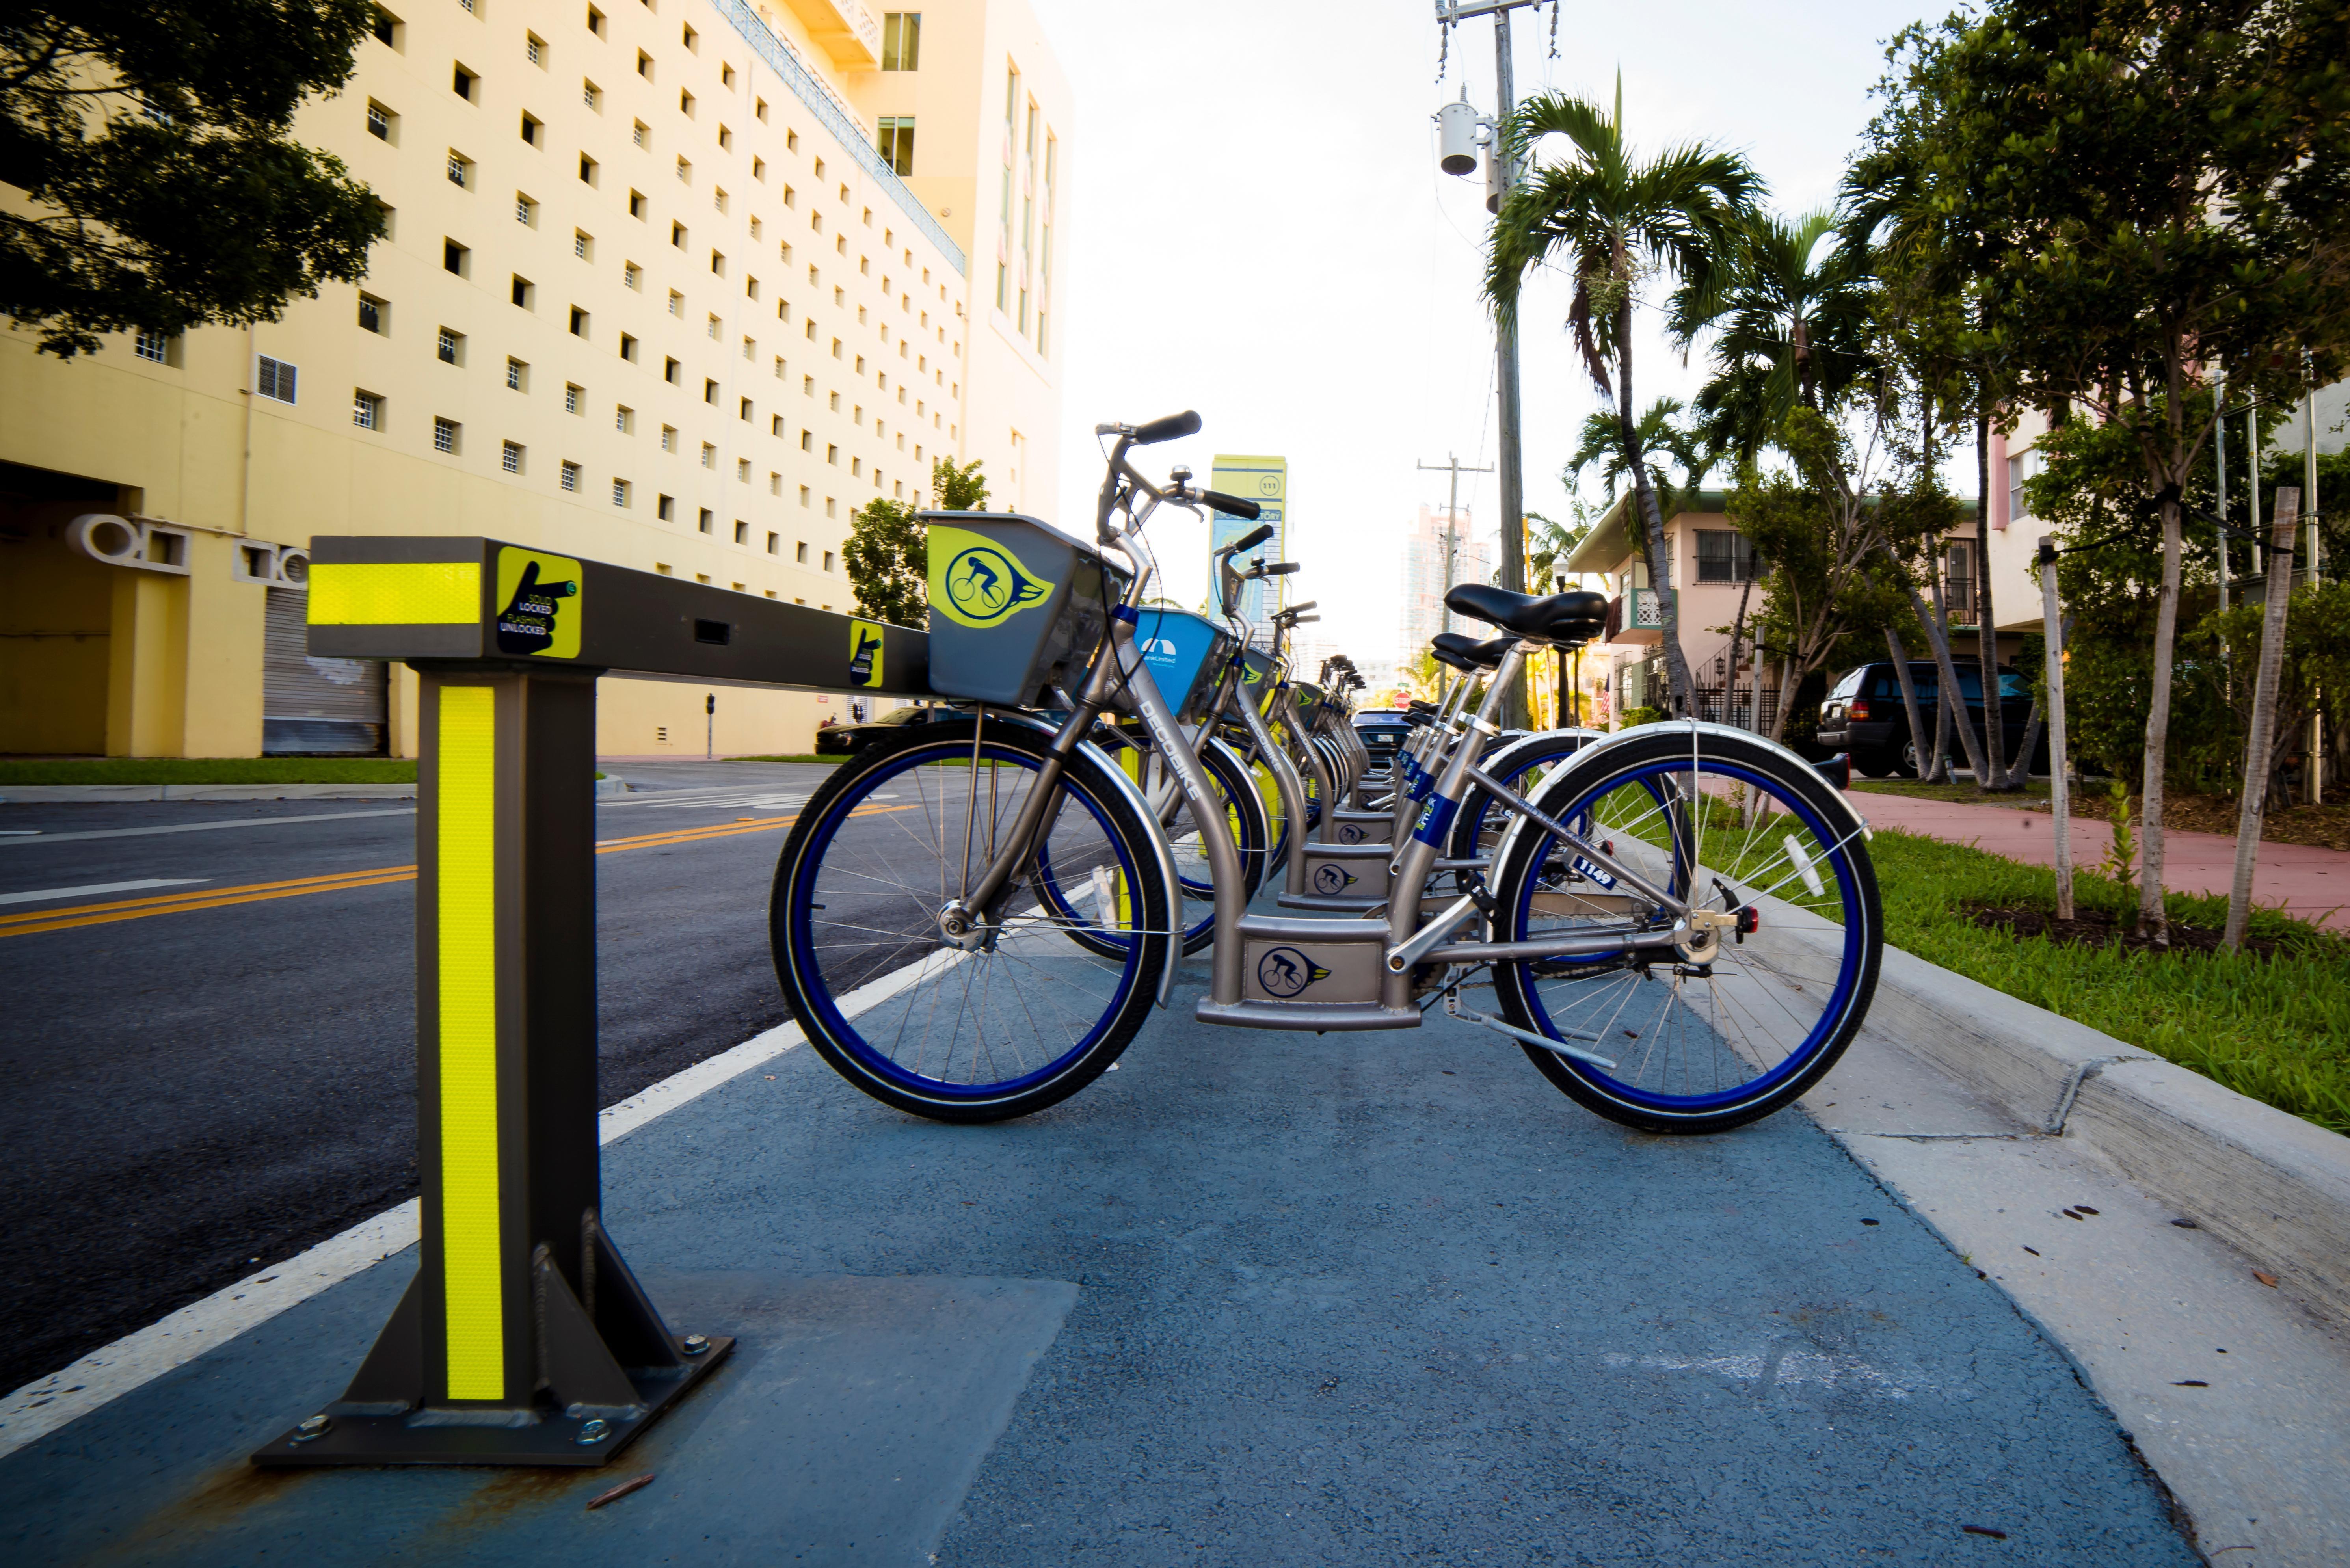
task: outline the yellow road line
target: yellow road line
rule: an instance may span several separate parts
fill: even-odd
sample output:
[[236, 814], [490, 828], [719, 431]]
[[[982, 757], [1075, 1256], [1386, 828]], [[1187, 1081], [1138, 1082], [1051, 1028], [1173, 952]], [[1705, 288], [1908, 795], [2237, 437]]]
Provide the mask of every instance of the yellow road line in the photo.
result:
[[[0, 917], [0, 939], [128, 920], [153, 916], [414, 880], [418, 867], [413, 865], [360, 870], [278, 882], [201, 890]], [[797, 819], [795, 815], [672, 831], [598, 842], [597, 855], [689, 843], [788, 827]], [[862, 817], [913, 809], [913, 805], [861, 806], [850, 815]]]

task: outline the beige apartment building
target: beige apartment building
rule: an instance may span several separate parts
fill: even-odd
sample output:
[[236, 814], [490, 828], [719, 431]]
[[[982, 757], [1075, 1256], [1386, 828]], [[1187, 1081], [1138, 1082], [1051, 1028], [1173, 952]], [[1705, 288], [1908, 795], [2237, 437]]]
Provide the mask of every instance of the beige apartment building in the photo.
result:
[[[1066, 251], [1069, 88], [1024, 0], [934, 0], [918, 12], [877, 12], [854, 0], [390, 0], [345, 90], [303, 109], [296, 134], [340, 156], [386, 204], [389, 230], [359, 286], [334, 286], [254, 328], [126, 335], [70, 363], [35, 354], [31, 333], [0, 331], [0, 753], [200, 756], [414, 749], [414, 679], [402, 668], [308, 658], [302, 643], [307, 544], [316, 534], [481, 535], [823, 607], [853, 606], [840, 556], [854, 511], [877, 497], [920, 500], [934, 458], [983, 459], [997, 504], [1054, 516], [1059, 418], [1058, 261]], [[699, 754], [705, 741], [702, 687], [607, 678], [598, 748], [607, 754]], [[714, 742], [722, 753], [804, 751], [840, 695], [721, 690]]]

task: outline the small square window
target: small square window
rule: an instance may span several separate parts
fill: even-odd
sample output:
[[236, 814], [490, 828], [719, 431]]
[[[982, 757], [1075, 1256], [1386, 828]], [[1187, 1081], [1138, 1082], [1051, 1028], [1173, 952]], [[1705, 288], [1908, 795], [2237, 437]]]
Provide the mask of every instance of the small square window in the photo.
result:
[[643, 121], [638, 120], [633, 123], [632, 137], [633, 144], [640, 149], [649, 146], [650, 129]]
[[698, 532], [707, 535], [713, 532], [714, 514], [709, 508], [701, 508], [698, 514]]
[[470, 248], [444, 236], [443, 263], [445, 271], [462, 276], [469, 275], [470, 268]]
[[565, 395], [565, 411], [568, 414], [576, 415], [580, 413], [584, 396], [584, 389], [576, 384], [567, 384]]
[[536, 226], [538, 202], [527, 196], [518, 192], [515, 201], [515, 220], [525, 226]]
[[780, 497], [782, 493], [782, 476], [779, 472], [771, 471], [769, 480], [771, 495]]
[[780, 554], [780, 535], [771, 532], [765, 535], [765, 552], [772, 556]]
[[569, 311], [569, 330], [573, 336], [584, 337], [589, 336], [590, 317], [588, 312], [574, 305]]
[[619, 354], [624, 360], [634, 362], [637, 357], [639, 344], [637, 338], [628, 334], [622, 334], [619, 342]]
[[683, 249], [687, 247], [688, 232], [685, 226], [680, 223], [672, 222], [671, 243], [677, 248]]
[[[827, 550], [823, 553], [823, 563], [822, 569], [827, 572], [833, 572], [835, 556], [833, 551]], [[830, 504], [828, 499], [828, 507]]]
[[690, 183], [691, 175], [691, 163], [681, 156], [677, 160], [676, 174], [680, 182]]
[[799, 443], [801, 451], [812, 452], [813, 449], [813, 431], [803, 426], [800, 433]]
[[574, 253], [576, 257], [585, 260], [592, 260], [593, 247], [593, 238], [583, 231], [575, 230]]
[[674, 317], [681, 317], [683, 312], [684, 296], [679, 292], [673, 290], [669, 293], [669, 312]]
[[583, 81], [582, 97], [583, 104], [591, 110], [600, 111], [601, 93], [598, 86], [591, 81]]
[[510, 389], [526, 390], [528, 368], [526, 363], [510, 356], [506, 361], [506, 385]]
[[439, 329], [437, 336], [437, 356], [442, 362], [455, 365], [462, 364], [464, 335], [444, 327]]
[[462, 99], [472, 102], [479, 78], [461, 64], [453, 67], [452, 90]]
[[665, 494], [657, 497], [657, 516], [659, 521], [674, 521], [674, 498]]
[[736, 465], [736, 475], [738, 483], [748, 483], [751, 474], [751, 463], [746, 460], [738, 459]]
[[594, 186], [598, 182], [598, 166], [595, 160], [583, 152], [579, 158], [578, 175], [581, 182]]
[[635, 263], [624, 263], [623, 275], [624, 286], [638, 291], [641, 286], [641, 271]]
[[296, 401], [297, 369], [293, 365], [265, 355], [257, 358], [255, 390], [262, 397], [292, 404]]
[[450, 182], [462, 188], [471, 188], [473, 176], [473, 161], [452, 149], [447, 155], [446, 167], [446, 177]]
[[523, 471], [525, 449], [517, 443], [508, 441], [502, 443], [501, 464], [504, 472], [512, 474], [520, 474]]
[[704, 442], [701, 447], [701, 464], [706, 469], [714, 470], [716, 465], [716, 450], [713, 444]]
[[542, 122], [526, 111], [521, 116], [520, 133], [521, 139], [527, 144], [537, 148], [541, 143]]
[[674, 426], [662, 425], [660, 431], [660, 446], [662, 451], [673, 452], [677, 450], [677, 431]]
[[615, 417], [615, 430], [621, 433], [633, 433], [633, 410], [625, 406], [617, 406]]
[[[795, 564], [806, 566], [808, 558], [808, 545], [804, 542], [796, 542], [795, 555]], [[804, 486], [800, 490], [801, 504], [806, 505], [808, 500], [808, 489]]]
[[443, 453], [455, 454], [460, 451], [461, 426], [457, 422], [442, 416], [435, 416], [433, 423], [433, 446], [436, 451]]
[[747, 545], [749, 541], [749, 524], [738, 518], [733, 524], [733, 542], [738, 545]]
[[534, 307], [535, 298], [535, 286], [529, 280], [515, 275], [511, 278], [510, 297], [514, 305], [526, 309]]
[[388, 306], [381, 298], [363, 293], [359, 296], [357, 319], [362, 329], [380, 335], [388, 331]]
[[671, 384], [681, 384], [681, 363], [672, 357], [664, 360], [664, 380]]
[[383, 399], [379, 395], [363, 390], [354, 390], [352, 423], [359, 428], [375, 431], [383, 429]]
[[366, 111], [366, 123], [369, 133], [388, 142], [394, 141], [398, 116], [379, 102], [369, 100]]
[[536, 34], [525, 33], [525, 54], [527, 62], [535, 66], [544, 67], [546, 53], [546, 45]]
[[625, 479], [616, 478], [612, 482], [611, 498], [614, 507], [626, 508], [630, 504], [630, 483]]
[[753, 421], [754, 413], [754, 400], [746, 397], [738, 399], [738, 418], [745, 422]]
[[576, 493], [579, 487], [581, 469], [577, 462], [567, 461], [561, 463], [559, 483], [562, 491]]
[[693, 117], [695, 102], [693, 96], [690, 91], [681, 90], [680, 97], [680, 110], [690, 118]]

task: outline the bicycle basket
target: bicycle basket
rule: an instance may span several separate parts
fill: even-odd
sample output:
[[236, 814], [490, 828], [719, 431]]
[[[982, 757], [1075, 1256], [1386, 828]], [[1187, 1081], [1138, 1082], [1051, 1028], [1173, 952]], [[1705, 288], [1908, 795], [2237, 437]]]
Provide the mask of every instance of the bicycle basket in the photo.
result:
[[1212, 692], [1216, 672], [1221, 670], [1233, 645], [1231, 635], [1218, 623], [1193, 613], [1175, 609], [1145, 608], [1136, 628], [1136, 642], [1154, 681], [1176, 715], [1187, 722], [1194, 721]]
[[929, 533], [930, 683], [938, 695], [1030, 707], [1055, 683], [1074, 691], [1106, 630], [1109, 611], [1123, 597], [1130, 574], [1104, 559], [1096, 547], [1034, 518], [1014, 514], [925, 512]]

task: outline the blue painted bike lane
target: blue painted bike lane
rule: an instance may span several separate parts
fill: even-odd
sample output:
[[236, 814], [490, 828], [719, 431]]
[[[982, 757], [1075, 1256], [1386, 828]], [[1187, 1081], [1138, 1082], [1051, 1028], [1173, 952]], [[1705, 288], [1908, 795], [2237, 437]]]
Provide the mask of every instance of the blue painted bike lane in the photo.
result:
[[[1205, 1028], [1188, 1019], [1200, 965], [1115, 1071], [1054, 1111], [997, 1127], [943, 1127], [897, 1114], [852, 1091], [801, 1046], [606, 1149], [607, 1221], [673, 1324], [742, 1337], [732, 1362], [637, 1444], [596, 1473], [249, 1472], [250, 1447], [339, 1391], [413, 1263], [384, 1263], [0, 1462], [0, 1515], [22, 1561], [245, 1563], [330, 1554], [337, 1563], [2195, 1563], [2159, 1490], [2059, 1350], [1796, 1110], [1713, 1139], [1648, 1137], [1589, 1116], [1547, 1085], [1508, 1042], [1439, 1017], [1420, 1032], [1321, 1037]], [[595, 1511], [587, 1501], [646, 1472], [651, 1483]]]

